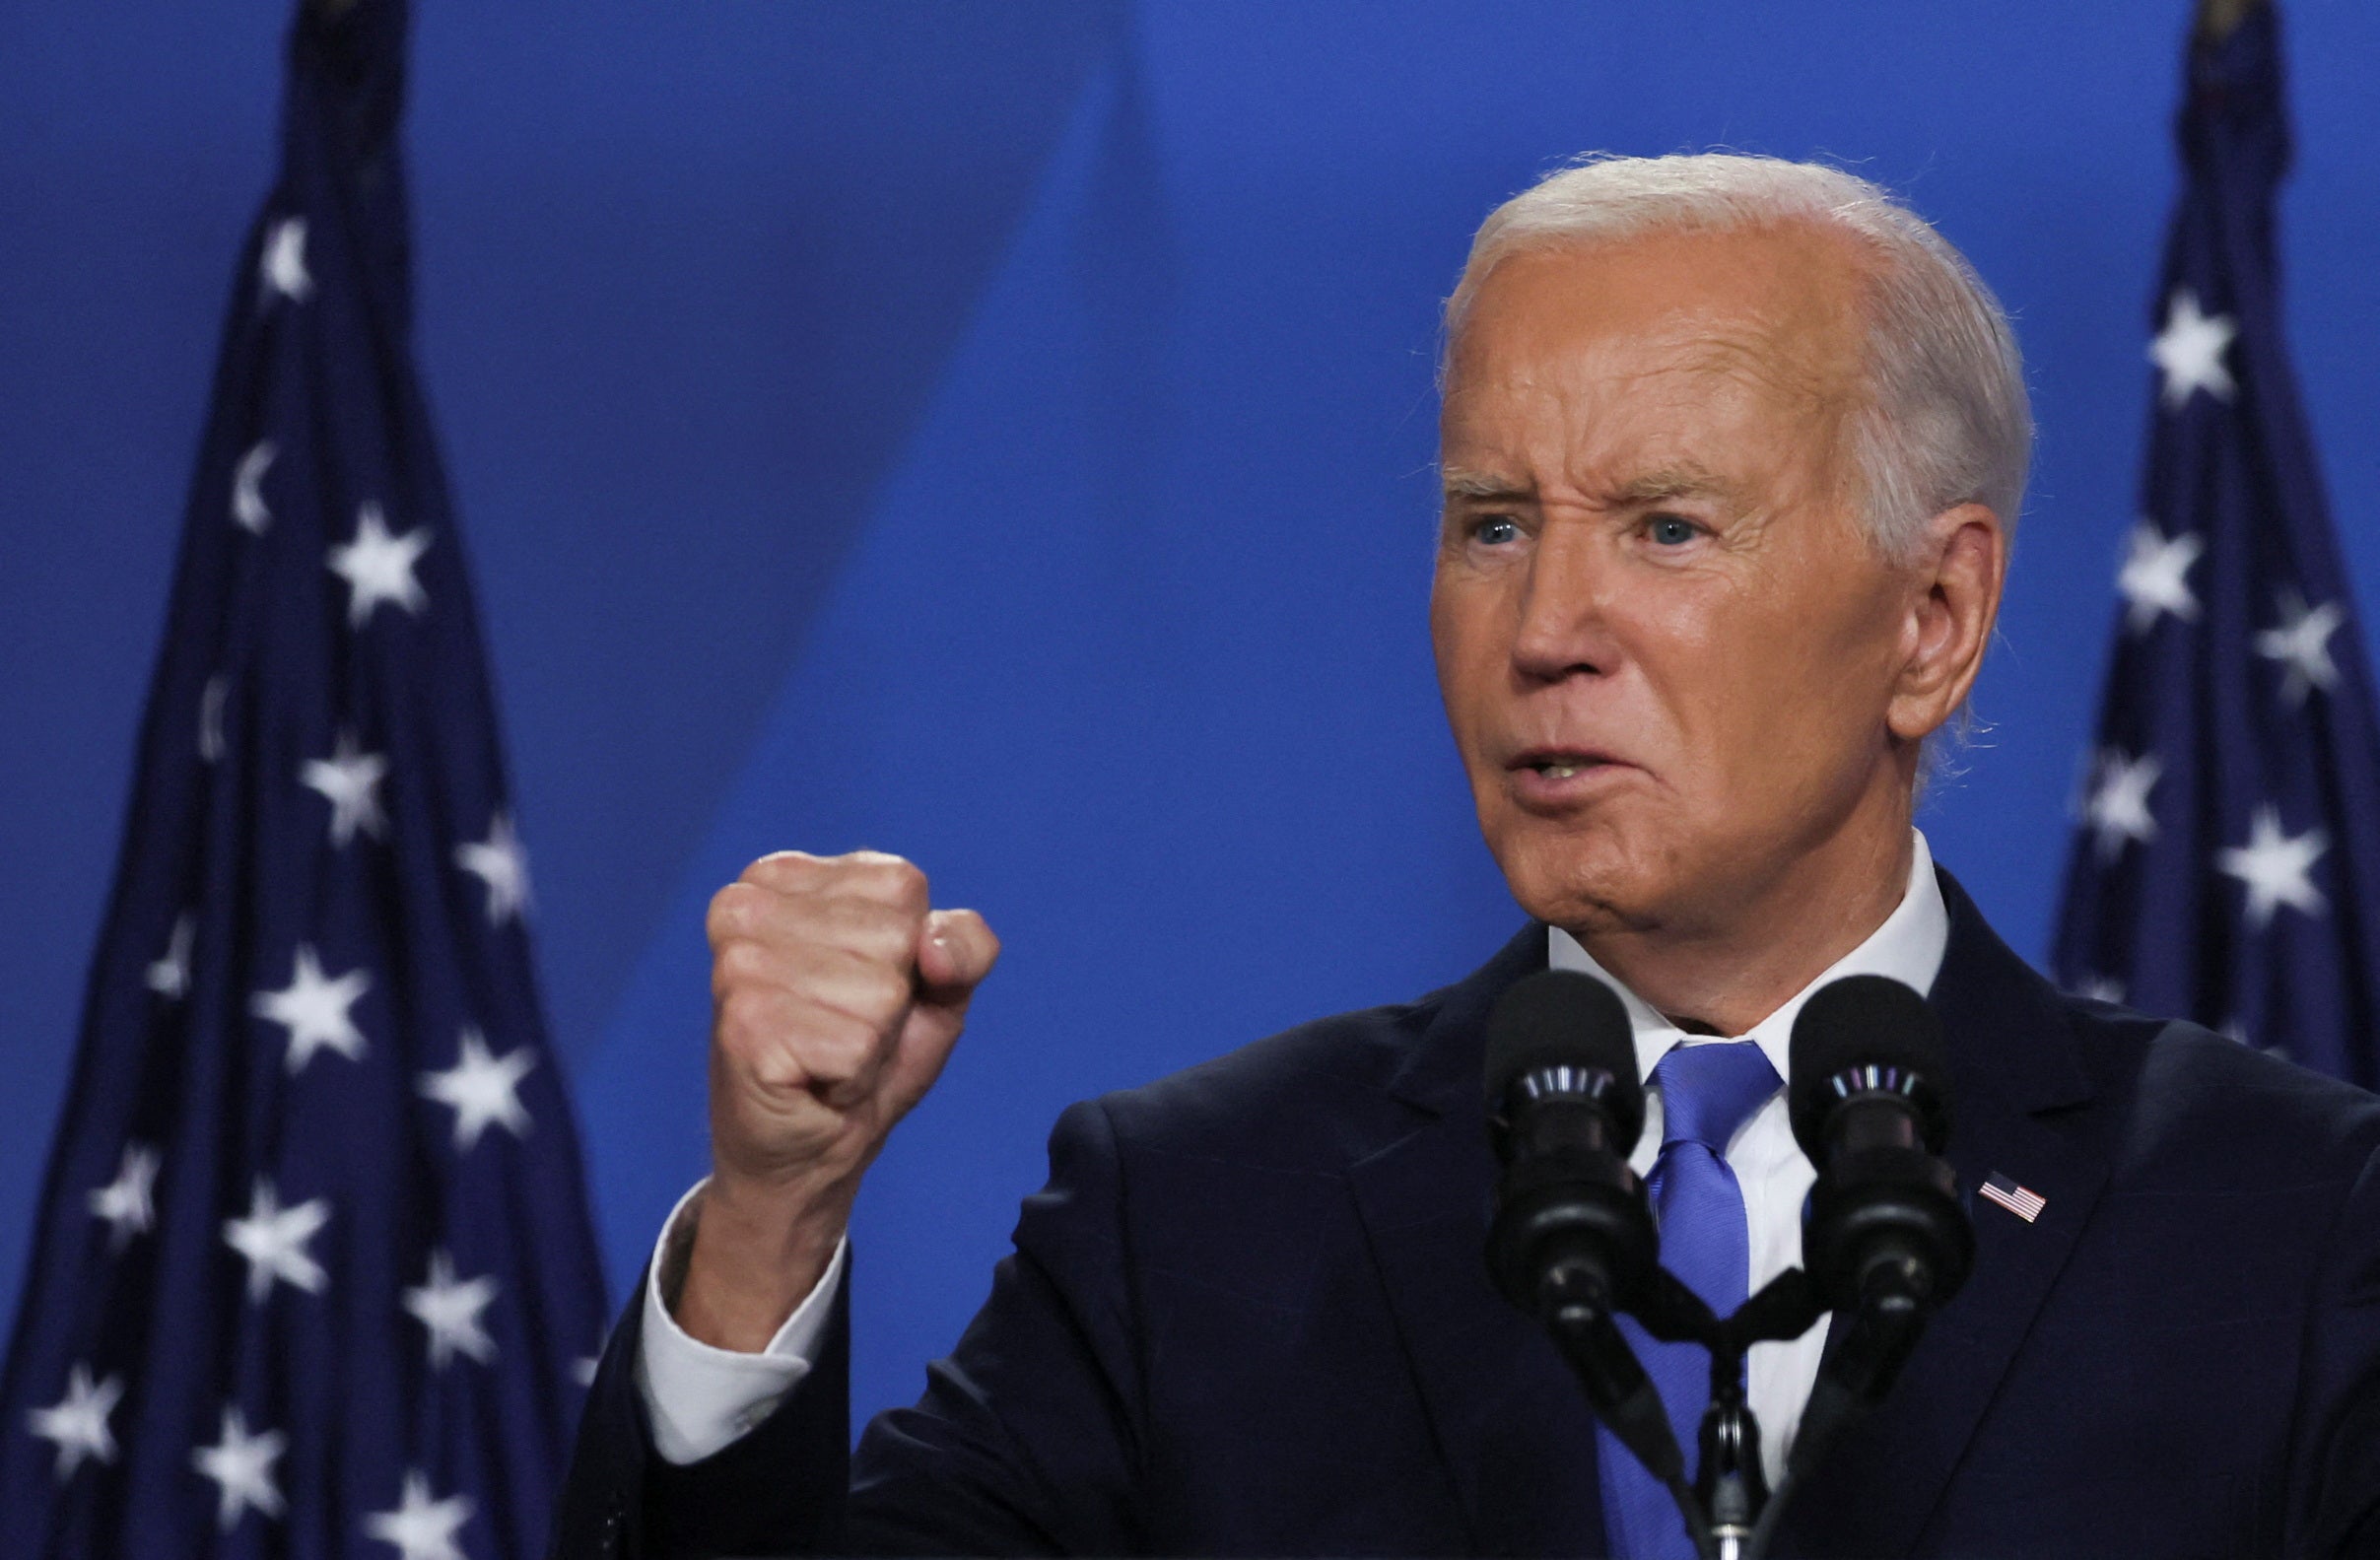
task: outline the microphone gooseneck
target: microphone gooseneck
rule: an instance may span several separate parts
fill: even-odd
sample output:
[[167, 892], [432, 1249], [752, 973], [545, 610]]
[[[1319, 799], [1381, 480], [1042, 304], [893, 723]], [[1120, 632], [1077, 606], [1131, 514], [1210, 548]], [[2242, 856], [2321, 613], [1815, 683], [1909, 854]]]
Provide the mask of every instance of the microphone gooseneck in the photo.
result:
[[1842, 1429], [1884, 1399], [1931, 1318], [1960, 1290], [1974, 1262], [1973, 1231], [1950, 1167], [1940, 1159], [1951, 1127], [1946, 1043], [1938, 1018], [1914, 988], [1880, 976], [1854, 976], [1832, 983], [1811, 996], [1797, 1019], [1791, 1040], [1789, 1113], [1797, 1140], [1818, 1172], [1804, 1220], [1803, 1266], [1844, 1331], [1821, 1367], [1789, 1461], [1789, 1477], [1808, 1472]]

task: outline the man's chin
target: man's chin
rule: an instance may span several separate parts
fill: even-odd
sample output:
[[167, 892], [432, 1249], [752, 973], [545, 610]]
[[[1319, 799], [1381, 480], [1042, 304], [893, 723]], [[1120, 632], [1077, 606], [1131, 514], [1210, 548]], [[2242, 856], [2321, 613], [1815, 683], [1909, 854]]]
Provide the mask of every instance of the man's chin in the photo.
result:
[[1530, 916], [1585, 937], [1598, 934], [1646, 931], [1661, 925], [1662, 876], [1596, 842], [1597, 848], [1580, 848], [1591, 842], [1538, 839], [1516, 841], [1513, 848], [1496, 850], [1511, 893]]

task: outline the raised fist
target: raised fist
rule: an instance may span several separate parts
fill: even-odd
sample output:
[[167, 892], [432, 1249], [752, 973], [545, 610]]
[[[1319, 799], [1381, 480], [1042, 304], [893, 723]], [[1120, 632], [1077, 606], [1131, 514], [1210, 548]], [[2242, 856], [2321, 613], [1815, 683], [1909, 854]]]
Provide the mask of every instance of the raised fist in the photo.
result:
[[862, 1175], [892, 1128], [934, 1083], [960, 1031], [970, 998], [998, 956], [998, 941], [976, 912], [932, 909], [925, 874], [901, 857], [865, 851], [828, 859], [787, 851], [761, 858], [713, 899], [707, 922], [714, 958], [714, 1018], [710, 1058], [710, 1111], [714, 1166], [675, 1314], [689, 1333], [716, 1346], [756, 1351], [819, 1280], [843, 1232]]

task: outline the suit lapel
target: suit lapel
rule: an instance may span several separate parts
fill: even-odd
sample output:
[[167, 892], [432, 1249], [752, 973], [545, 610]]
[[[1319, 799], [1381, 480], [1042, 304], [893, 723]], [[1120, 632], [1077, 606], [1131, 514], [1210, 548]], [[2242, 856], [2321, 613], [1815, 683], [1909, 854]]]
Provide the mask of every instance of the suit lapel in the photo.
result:
[[[1951, 916], [1950, 944], [1930, 1000], [1942, 1017], [1951, 1045], [1955, 1117], [1948, 1156], [1971, 1201], [1977, 1241], [1975, 1268], [1965, 1288], [1933, 1323], [1887, 1402], [1835, 1446], [1818, 1474], [1793, 1498], [1779, 1552], [1817, 1555], [1901, 1554], [1916, 1547], [1993, 1395], [2094, 1207], [2108, 1173], [2104, 1161], [2050, 1120], [2088, 1103], [2093, 1090], [2076, 1057], [2063, 999], [1995, 935], [1946, 872], [1940, 878]], [[2030, 1224], [1972, 1193], [1993, 1172], [2003, 1172], [2047, 1199], [2038, 1219]]]
[[1593, 1416], [1566, 1366], [1536, 1326], [1500, 1298], [1487, 1275], [1483, 1255], [1496, 1167], [1487, 1139], [1479, 1082], [1484, 1015], [1496, 996], [1515, 980], [1544, 965], [1545, 931], [1533, 924], [1474, 976], [1439, 995], [1440, 1008], [1391, 1088], [1413, 1111], [1414, 1128], [1350, 1167], [1347, 1177], [1440, 1455], [1462, 1501], [1474, 1554], [1603, 1553]]

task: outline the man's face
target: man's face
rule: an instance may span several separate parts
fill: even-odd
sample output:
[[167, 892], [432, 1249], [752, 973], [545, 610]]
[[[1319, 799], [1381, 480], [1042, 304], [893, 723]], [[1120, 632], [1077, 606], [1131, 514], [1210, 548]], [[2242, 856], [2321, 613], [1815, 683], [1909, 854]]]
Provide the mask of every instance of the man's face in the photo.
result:
[[1840, 450], [1845, 417], [1861, 395], [1858, 260], [1842, 240], [1817, 231], [1657, 236], [1510, 259], [1491, 272], [1453, 346], [1441, 426], [1447, 496], [1431, 617], [1442, 692], [1487, 840], [1518, 899], [1531, 914], [1579, 932], [1722, 933], [1738, 907], [1790, 889], [1794, 864], [1842, 834], [1849, 819], [1906, 805], [1907, 752], [1885, 718], [1909, 644], [1911, 577], [1876, 557], [1858, 529], [1856, 480]]

